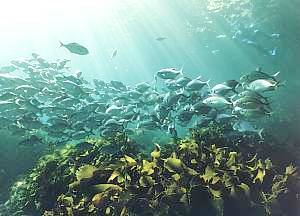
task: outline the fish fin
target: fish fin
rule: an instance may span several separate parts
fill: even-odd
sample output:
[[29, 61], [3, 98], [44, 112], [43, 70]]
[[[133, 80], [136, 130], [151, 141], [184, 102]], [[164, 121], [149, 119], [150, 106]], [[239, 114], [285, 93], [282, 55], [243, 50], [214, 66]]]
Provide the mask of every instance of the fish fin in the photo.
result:
[[233, 103], [234, 101], [233, 100], [236, 96], [236, 94], [233, 95], [228, 97], [229, 99], [229, 101], [232, 105], [233, 107]]
[[210, 90], [211, 88], [211, 87], [209, 83], [211, 80], [210, 78], [209, 80], [208, 80], [205, 82], [206, 84], [209, 88]]
[[195, 79], [199, 80], [203, 77], [200, 75], [199, 76], [195, 78]]
[[157, 84], [158, 78], [157, 80], [157, 75], [154, 75], [154, 90], [157, 91]]
[[242, 87], [242, 83], [241, 82], [237, 82], [239, 83], [235, 86], [235, 89], [239, 89], [237, 88]]
[[241, 85], [244, 90], [245, 90], [249, 89], [247, 88], [247, 84], [244, 82], [242, 82]]
[[285, 81], [279, 82], [275, 85], [276, 87], [285, 86], [287, 82], [286, 79]]
[[60, 46], [61, 47], [63, 47], [65, 45], [60, 41], [59, 40]]
[[182, 66], [179, 72], [179, 74], [183, 76], [183, 68], [185, 67]]
[[274, 77], [277, 77], [280, 73], [280, 71], [279, 71], [274, 74], [270, 76]]
[[238, 93], [234, 94], [233, 95], [229, 97], [232, 103], [233, 101], [233, 99], [238, 96]]
[[239, 92], [234, 88], [231, 89], [234, 94], [237, 95]]
[[258, 133], [259, 136], [262, 141], [264, 139], [262, 135], [262, 134], [264, 130], [264, 128], [263, 128], [259, 130]]
[[[211, 87], [209, 83], [211, 79], [210, 79], [205, 82], [209, 90], [209, 94], [211, 95], [214, 95], [216, 93], [213, 92]], [[198, 78], [197, 76], [196, 80]], [[199, 75], [199, 77], [200, 77], [200, 76]]]

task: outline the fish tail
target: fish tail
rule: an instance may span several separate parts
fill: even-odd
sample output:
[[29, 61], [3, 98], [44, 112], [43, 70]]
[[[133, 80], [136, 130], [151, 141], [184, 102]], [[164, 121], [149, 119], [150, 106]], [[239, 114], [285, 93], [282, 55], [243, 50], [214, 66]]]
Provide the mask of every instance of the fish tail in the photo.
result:
[[208, 87], [210, 90], [211, 93], [212, 91], [212, 89], [209, 83], [211, 79], [210, 79], [205, 82]]
[[241, 83], [242, 88], [245, 90], [247, 89], [247, 85], [244, 81], [243, 83]]
[[182, 66], [179, 72], [180, 75], [183, 75], [183, 68], [185, 67]]
[[229, 97], [227, 98], [229, 98], [229, 102], [230, 102], [233, 107], [234, 105], [234, 100], [233, 100], [236, 96], [237, 95], [233, 95]]
[[262, 134], [264, 130], [264, 128], [263, 128], [259, 130], [258, 133], [259, 136], [262, 141], [264, 139], [262, 135]]
[[234, 88], [231, 89], [234, 94], [237, 95], [238, 93], [238, 91]]
[[59, 40], [60, 46], [61, 47], [63, 47], [65, 45], [60, 41]]
[[194, 79], [198, 80], [201, 80], [202, 76], [200, 74], [199, 76]]
[[287, 82], [286, 79], [285, 81], [279, 82], [276, 83], [275, 87], [285, 86]]
[[157, 91], [157, 75], [154, 75], [154, 81], [155, 79], [154, 84], [154, 90]]
[[239, 81], [236, 85], [236, 86], [233, 87], [232, 90], [234, 93], [238, 94], [237, 90], [240, 85], [241, 87], [241, 83]]

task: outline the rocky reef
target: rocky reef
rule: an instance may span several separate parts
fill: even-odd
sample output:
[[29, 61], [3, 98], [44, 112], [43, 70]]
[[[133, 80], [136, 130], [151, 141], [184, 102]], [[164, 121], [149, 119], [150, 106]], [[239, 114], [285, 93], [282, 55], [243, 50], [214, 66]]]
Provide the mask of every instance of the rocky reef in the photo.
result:
[[260, 143], [255, 137], [242, 135], [234, 137], [224, 136], [224, 131], [228, 129], [212, 123], [207, 127], [191, 129], [189, 137], [177, 140], [167, 145], [155, 144], [151, 153], [143, 152], [141, 145], [121, 133], [109, 139], [96, 138], [90, 139], [76, 145], [69, 145], [41, 158], [35, 168], [13, 185], [10, 198], [5, 204], [5, 211], [2, 215], [66, 215], [70, 216], [103, 215], [150, 215], [208, 215], [212, 216], [241, 215], [246, 216], [283, 215], [292, 216], [299, 215], [300, 197], [300, 175], [293, 158], [288, 156], [288, 152], [281, 151], [281, 157], [289, 159], [281, 160], [278, 155], [274, 156], [270, 150], [268, 141]]

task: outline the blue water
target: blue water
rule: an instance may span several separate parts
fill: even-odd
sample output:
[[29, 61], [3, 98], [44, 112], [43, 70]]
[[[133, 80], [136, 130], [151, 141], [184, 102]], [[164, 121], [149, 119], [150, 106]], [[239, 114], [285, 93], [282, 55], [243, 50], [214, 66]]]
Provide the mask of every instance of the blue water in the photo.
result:
[[[280, 71], [280, 80], [286, 80], [286, 85], [280, 89], [273, 99], [274, 109], [274, 119], [266, 124], [274, 124], [268, 131], [282, 141], [291, 142], [299, 147], [300, 105], [299, 95], [300, 81], [299, 61], [300, 57], [300, 0], [294, 0], [252, 0], [107, 0], [95, 1], [91, 0], [79, 1], [38, 1], [33, 0], [23, 1], [11, 0], [0, 4], [1, 9], [0, 18], [0, 65], [6, 65], [13, 59], [29, 57], [33, 53], [37, 53], [45, 59], [52, 60], [62, 58], [71, 59], [70, 67], [74, 70], [82, 71], [84, 78], [90, 81], [96, 78], [104, 81], [119, 80], [127, 84], [133, 84], [145, 81], [151, 82], [156, 71], [162, 68], [169, 67], [183, 68], [185, 74], [193, 78], [200, 75], [206, 80], [211, 79], [213, 84], [230, 79], [238, 79], [241, 75], [254, 70], [258, 67], [271, 74]], [[25, 167], [21, 166], [16, 162], [8, 162], [7, 158], [14, 158], [22, 153], [12, 144], [15, 138], [0, 140], [1, 154], [5, 154], [0, 165], [0, 169], [8, 170], [11, 166], [15, 167], [8, 174], [12, 179], [26, 171], [36, 158], [29, 154], [18, 159]], [[90, 54], [85, 56], [74, 55], [63, 48], [59, 48], [59, 41], [80, 43], [89, 49]], [[115, 57], [111, 59], [111, 54], [116, 48], [117, 52]], [[159, 37], [166, 37], [162, 42], [155, 39]]]

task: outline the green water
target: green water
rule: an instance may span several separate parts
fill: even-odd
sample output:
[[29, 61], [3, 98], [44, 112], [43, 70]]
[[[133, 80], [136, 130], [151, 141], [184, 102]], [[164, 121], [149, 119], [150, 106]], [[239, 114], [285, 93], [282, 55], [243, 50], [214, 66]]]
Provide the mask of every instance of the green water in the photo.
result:
[[[299, 67], [300, 53], [300, 0], [294, 0], [145, 0], [57, 1], [39, 1], [35, 0], [23, 1], [12, 0], [0, 3], [1, 10], [0, 17], [0, 65], [7, 65], [11, 60], [29, 56], [34, 52], [46, 59], [53, 60], [60, 58], [70, 59], [72, 69], [82, 71], [84, 78], [90, 81], [96, 78], [105, 81], [118, 80], [130, 85], [145, 81], [152, 82], [155, 72], [162, 68], [169, 67], [183, 68], [186, 75], [192, 77], [200, 75], [206, 80], [211, 79], [211, 83], [215, 84], [230, 79], [238, 79], [242, 75], [251, 71], [258, 67], [271, 74], [280, 71], [280, 79], [286, 81], [285, 86], [281, 88], [272, 100], [274, 114], [272, 119], [264, 123], [270, 126], [266, 130], [282, 143], [299, 149], [300, 139], [299, 131], [300, 127], [300, 71]], [[7, 197], [8, 189], [11, 183], [33, 166], [38, 157], [45, 153], [40, 149], [20, 149], [15, 144], [18, 136], [10, 137], [5, 132], [1, 135], [0, 144], [0, 170], [6, 170], [1, 179], [0, 200], [4, 201]], [[85, 56], [75, 55], [59, 47], [59, 41], [66, 42], [78, 42], [89, 49], [90, 54]], [[117, 48], [117, 55], [111, 59], [111, 53]], [[166, 37], [162, 42], [155, 39], [159, 37]], [[277, 33], [279, 37], [269, 37]], [[256, 47], [250, 44], [255, 41]]]

